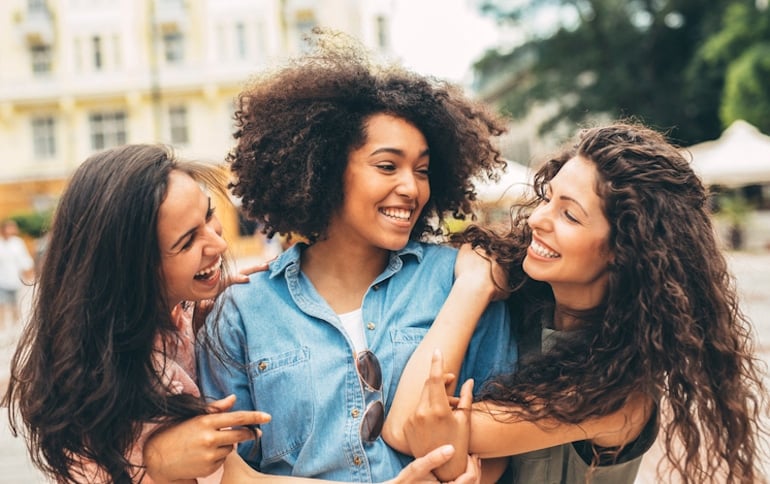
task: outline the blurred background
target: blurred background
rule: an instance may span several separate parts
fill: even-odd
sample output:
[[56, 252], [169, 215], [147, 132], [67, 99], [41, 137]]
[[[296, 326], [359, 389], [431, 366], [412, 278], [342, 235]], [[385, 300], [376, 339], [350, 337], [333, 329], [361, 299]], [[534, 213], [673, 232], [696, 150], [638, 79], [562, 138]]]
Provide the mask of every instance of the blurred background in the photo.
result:
[[[672, 140], [686, 149], [700, 175], [713, 188], [716, 219], [728, 249], [770, 250], [770, 99], [770, 12], [767, 0], [107, 0], [5, 0], [0, 3], [0, 218], [15, 218], [32, 253], [43, 251], [45, 226], [70, 173], [90, 154], [122, 143], [161, 142], [172, 145], [181, 156], [221, 163], [231, 144], [233, 100], [248, 76], [303, 50], [303, 38], [316, 25], [348, 32], [382, 58], [399, 62], [416, 71], [454, 82], [511, 118], [510, 132], [500, 141], [504, 156], [513, 163], [499, 183], [480, 183], [480, 217], [492, 221], [505, 218], [510, 201], [521, 195], [532, 168], [580, 127], [628, 115], [669, 133]], [[278, 246], [260, 237], [259, 230], [232, 210], [222, 216], [236, 256], [270, 256]]]
[[[479, 181], [479, 219], [490, 222], [505, 220], [510, 203], [523, 194], [533, 169], [581, 127], [629, 116], [666, 132], [692, 161], [694, 168], [712, 189], [715, 222], [737, 280], [745, 310], [756, 325], [760, 355], [770, 362], [770, 347], [763, 338], [770, 333], [770, 47], [770, 11], [767, 0], [0, 0], [0, 219], [14, 218], [31, 253], [38, 257], [45, 248], [45, 230], [59, 196], [73, 170], [93, 152], [124, 143], [161, 142], [172, 145], [180, 156], [221, 164], [232, 142], [234, 98], [249, 76], [303, 50], [303, 39], [316, 25], [350, 33], [379, 56], [431, 76], [457, 83], [510, 118], [509, 132], [499, 142], [510, 167], [497, 182]], [[217, 207], [236, 258], [243, 263], [273, 257], [283, 249], [280, 240], [269, 240], [235, 208]], [[0, 482], [43, 482], [26, 459], [23, 440], [11, 438], [0, 413]], [[8, 363], [21, 323], [0, 330], [0, 392], [8, 378]], [[637, 482], [656, 482], [652, 455]], [[22, 297], [22, 311], [28, 310], [31, 288]]]

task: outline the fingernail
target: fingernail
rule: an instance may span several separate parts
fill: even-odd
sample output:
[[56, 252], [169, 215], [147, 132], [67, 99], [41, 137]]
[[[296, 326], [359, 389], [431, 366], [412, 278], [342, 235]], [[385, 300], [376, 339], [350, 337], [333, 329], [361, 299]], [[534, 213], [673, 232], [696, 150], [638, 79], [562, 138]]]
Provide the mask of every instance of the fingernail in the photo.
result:
[[451, 445], [445, 445], [440, 448], [440, 453], [445, 456], [450, 456], [454, 451], [454, 447]]

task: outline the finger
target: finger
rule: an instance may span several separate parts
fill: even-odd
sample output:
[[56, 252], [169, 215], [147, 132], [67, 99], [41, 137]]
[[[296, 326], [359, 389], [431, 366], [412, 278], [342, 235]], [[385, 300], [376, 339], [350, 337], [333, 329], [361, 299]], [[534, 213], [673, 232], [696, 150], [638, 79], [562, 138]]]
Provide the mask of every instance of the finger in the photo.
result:
[[478, 456], [471, 456], [469, 455], [467, 459], [467, 464], [465, 472], [457, 478], [454, 482], [454, 484], [474, 484], [480, 482], [481, 474], [480, 462], [479, 461]]
[[249, 282], [249, 278], [248, 275], [241, 274], [237, 274], [237, 275], [230, 276], [227, 280], [227, 285], [237, 284], [241, 284]]
[[400, 477], [404, 478], [405, 482], [415, 482], [421, 480], [435, 480], [432, 474], [432, 471], [449, 461], [453, 455], [455, 450], [453, 446], [448, 444], [439, 447], [429, 452], [425, 455], [416, 459], [405, 468]]
[[444, 384], [446, 388], [447, 387], [452, 384], [455, 380], [456, 376], [452, 373], [445, 373], [443, 376], [444, 380]]
[[462, 386], [460, 392], [460, 396], [458, 404], [456, 409], [468, 410], [472, 407], [473, 395], [472, 391], [474, 384], [474, 379], [468, 379]]
[[433, 353], [431, 361], [431, 365], [429, 375], [429, 379], [427, 383], [428, 389], [428, 397], [431, 403], [439, 403], [446, 400], [446, 390], [444, 384], [443, 357], [440, 349], [436, 348]]
[[217, 429], [221, 429], [237, 427], [244, 427], [268, 423], [271, 419], [271, 415], [260, 411], [244, 411], [224, 412], [207, 416], [208, 424]]
[[261, 437], [262, 433], [258, 428], [252, 427], [237, 427], [235, 428], [229, 428], [221, 429], [215, 436], [216, 440], [215, 443], [218, 447], [229, 446], [238, 443], [252, 440], [256, 441]]
[[224, 398], [210, 403], [207, 407], [207, 411], [210, 413], [218, 413], [225, 412], [231, 409], [235, 403], [236, 397], [233, 393]]
[[265, 263], [256, 264], [243, 269], [239, 270], [239, 275], [246, 276], [259, 272], [267, 271], [269, 267], [269, 263], [265, 262]]

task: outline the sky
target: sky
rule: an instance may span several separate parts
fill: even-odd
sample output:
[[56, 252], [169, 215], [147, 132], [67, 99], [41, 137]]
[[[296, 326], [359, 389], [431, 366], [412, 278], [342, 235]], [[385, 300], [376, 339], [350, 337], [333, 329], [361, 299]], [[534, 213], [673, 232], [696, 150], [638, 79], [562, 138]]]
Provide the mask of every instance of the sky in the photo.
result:
[[501, 37], [493, 19], [481, 15], [478, 10], [471, 6], [469, 0], [394, 0], [396, 9], [393, 18], [393, 50], [405, 66], [420, 73], [438, 77], [462, 84], [471, 82], [470, 67], [475, 60], [482, 56], [487, 47], [496, 45]]

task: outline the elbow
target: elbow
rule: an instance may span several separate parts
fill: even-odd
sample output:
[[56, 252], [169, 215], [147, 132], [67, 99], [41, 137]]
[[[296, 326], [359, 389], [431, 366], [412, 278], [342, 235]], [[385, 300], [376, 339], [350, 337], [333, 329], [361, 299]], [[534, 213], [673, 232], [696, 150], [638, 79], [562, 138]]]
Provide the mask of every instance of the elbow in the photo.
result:
[[383, 427], [382, 436], [383, 440], [392, 448], [404, 454], [411, 455], [411, 453], [405, 438], [402, 425], [395, 424], [391, 419], [387, 419]]

